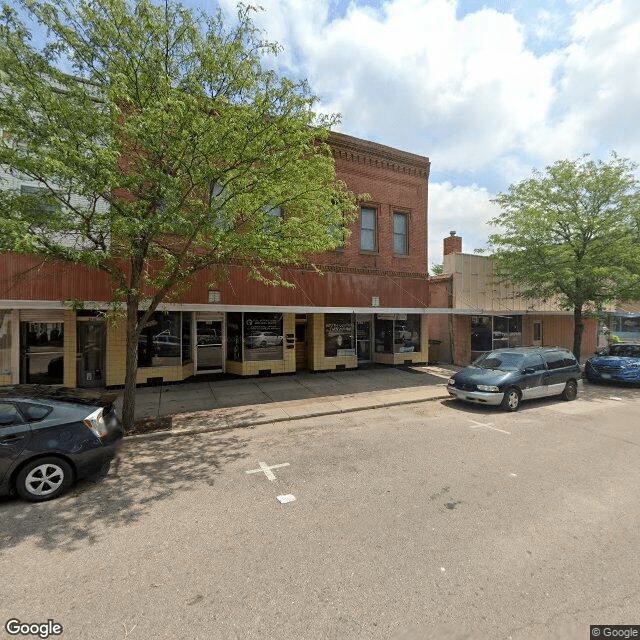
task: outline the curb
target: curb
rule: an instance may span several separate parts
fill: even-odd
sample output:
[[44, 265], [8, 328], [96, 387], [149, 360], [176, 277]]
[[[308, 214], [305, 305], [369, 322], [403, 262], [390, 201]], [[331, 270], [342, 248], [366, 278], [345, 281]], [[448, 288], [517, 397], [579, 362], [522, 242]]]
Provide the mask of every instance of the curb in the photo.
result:
[[349, 413], [410, 404], [447, 399], [451, 396], [447, 394], [425, 398], [369, 404], [351, 408], [315, 412], [302, 415], [277, 418], [266, 418], [253, 420], [249, 422], [241, 422], [216, 427], [202, 426], [176, 430], [155, 431], [141, 434], [125, 435], [124, 441], [133, 441], [165, 438], [228, 431], [234, 429], [247, 428], [264, 424], [288, 422], [296, 420]]

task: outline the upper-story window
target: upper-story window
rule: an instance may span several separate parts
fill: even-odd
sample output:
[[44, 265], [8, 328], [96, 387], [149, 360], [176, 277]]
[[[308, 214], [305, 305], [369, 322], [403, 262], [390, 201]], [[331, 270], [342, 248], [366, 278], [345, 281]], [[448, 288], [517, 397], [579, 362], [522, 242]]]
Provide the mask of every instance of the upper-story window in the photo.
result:
[[265, 206], [264, 209], [265, 213], [269, 216], [272, 216], [277, 219], [282, 219], [283, 217], [283, 211], [281, 207], [277, 207]]
[[269, 234], [275, 233], [279, 233], [279, 229], [284, 219], [283, 209], [280, 207], [271, 207], [269, 204], [263, 207], [266, 216], [264, 226], [264, 231]]
[[377, 209], [370, 207], [361, 207], [360, 212], [360, 249], [364, 251], [369, 251], [373, 252], [377, 251]]
[[408, 255], [409, 251], [409, 240], [408, 236], [409, 228], [409, 214], [401, 212], [394, 212], [393, 217], [393, 232], [394, 254], [402, 256]]

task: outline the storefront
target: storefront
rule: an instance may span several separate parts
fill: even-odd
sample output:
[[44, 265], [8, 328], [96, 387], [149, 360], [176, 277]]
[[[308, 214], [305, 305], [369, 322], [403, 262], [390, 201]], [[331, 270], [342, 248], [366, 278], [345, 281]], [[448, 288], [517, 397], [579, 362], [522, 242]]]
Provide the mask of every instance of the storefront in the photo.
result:
[[[353, 369], [373, 363], [397, 365], [427, 362], [426, 315], [422, 313], [305, 312], [247, 311], [205, 311], [197, 310], [162, 310], [154, 312], [145, 324], [138, 341], [138, 384], [180, 381], [193, 376], [226, 372], [243, 376], [314, 371]], [[40, 310], [2, 310], [0, 318], [0, 384], [10, 384], [20, 382], [98, 388], [124, 385], [126, 358], [126, 327], [123, 321], [107, 320], [100, 310], [49, 309]], [[13, 338], [16, 325], [18, 329], [18, 346]]]
[[471, 357], [472, 361], [485, 352], [500, 348], [522, 346], [522, 315], [476, 315], [471, 317]]
[[609, 333], [617, 336], [623, 341], [636, 341], [640, 340], [640, 311], [616, 311], [609, 315], [608, 326]]

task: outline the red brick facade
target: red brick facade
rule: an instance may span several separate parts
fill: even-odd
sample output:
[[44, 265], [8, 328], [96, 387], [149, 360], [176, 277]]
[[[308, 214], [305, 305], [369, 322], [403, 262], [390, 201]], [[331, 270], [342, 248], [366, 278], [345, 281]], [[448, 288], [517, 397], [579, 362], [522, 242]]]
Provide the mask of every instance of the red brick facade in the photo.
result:
[[[339, 134], [332, 134], [331, 143], [335, 156], [337, 177], [345, 182], [352, 193], [369, 195], [366, 205], [376, 209], [378, 252], [374, 253], [360, 251], [359, 221], [351, 225], [352, 233], [347, 245], [339, 251], [313, 256], [313, 262], [326, 274], [321, 277], [310, 269], [285, 269], [285, 276], [296, 288], [269, 287], [248, 279], [242, 270], [232, 270], [229, 281], [219, 285], [222, 305], [265, 305], [315, 307], [370, 307], [375, 296], [383, 308], [424, 308], [428, 306], [427, 206], [429, 159]], [[67, 264], [44, 264], [32, 258], [12, 255], [0, 256], [0, 298], [19, 300], [83, 300], [106, 301], [111, 298], [112, 285], [106, 274]], [[406, 213], [409, 217], [409, 251], [407, 256], [395, 256], [393, 250], [393, 212]], [[210, 273], [201, 273], [179, 301], [188, 304], [207, 304]]]
[[[367, 194], [360, 206], [366, 207], [368, 220], [375, 211], [375, 251], [361, 249], [360, 215], [350, 227], [352, 233], [346, 245], [339, 250], [309, 257], [323, 275], [311, 269], [288, 268], [282, 274], [295, 287], [271, 287], [247, 278], [246, 271], [231, 267], [227, 281], [212, 284], [212, 273], [202, 272], [179, 297], [162, 305], [164, 316], [155, 318], [144, 343], [139, 342], [139, 383], [152, 379], [179, 380], [210, 370], [231, 372], [242, 375], [357, 367], [368, 361], [394, 365], [428, 360], [427, 312], [429, 299], [427, 240], [429, 159], [334, 132], [328, 139], [335, 158], [337, 176], [354, 194]], [[0, 353], [0, 384], [20, 382], [90, 386], [123, 384], [124, 375], [125, 334], [123, 324], [106, 324], [88, 309], [104, 309], [113, 296], [113, 284], [106, 274], [76, 265], [43, 262], [32, 256], [0, 255], [0, 312], [13, 337]], [[248, 337], [256, 326], [269, 329], [280, 343], [273, 346], [253, 344]], [[30, 340], [35, 331], [56, 353], [40, 356], [41, 344], [32, 347]], [[70, 302], [94, 302], [77, 314]], [[179, 347], [178, 351], [160, 350], [164, 339]], [[99, 351], [88, 342], [101, 334]], [[91, 350], [100, 357], [90, 361], [84, 356]], [[364, 233], [371, 239], [370, 227]], [[52, 335], [65, 337], [53, 341]]]

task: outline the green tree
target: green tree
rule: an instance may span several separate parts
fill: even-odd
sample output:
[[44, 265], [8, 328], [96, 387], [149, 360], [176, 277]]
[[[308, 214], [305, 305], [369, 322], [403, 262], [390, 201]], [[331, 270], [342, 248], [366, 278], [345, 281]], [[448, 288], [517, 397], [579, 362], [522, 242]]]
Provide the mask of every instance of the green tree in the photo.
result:
[[565, 308], [573, 311], [575, 324], [573, 350], [576, 357], [580, 358], [584, 316], [611, 301], [636, 297], [639, 291], [640, 251], [638, 228], [638, 184], [634, 174], [636, 164], [613, 155], [610, 162], [594, 161], [585, 156], [573, 161], [565, 160], [555, 162], [543, 172], [535, 171], [532, 177], [513, 185], [494, 199], [503, 212], [490, 223], [500, 228], [500, 232], [490, 236], [489, 240], [499, 276], [519, 285], [524, 296], [534, 298], [555, 298]]
[[432, 263], [431, 265], [430, 272], [431, 270], [431, 275], [435, 276], [442, 275], [443, 273], [443, 265], [441, 262], [440, 264], [436, 263]]
[[6, 189], [1, 193], [0, 250], [36, 254], [46, 259], [79, 263], [107, 272], [114, 281], [114, 300], [126, 304], [127, 328], [126, 371], [123, 413], [125, 429], [133, 425], [138, 337], [157, 305], [178, 295], [196, 273], [210, 269], [213, 282], [222, 280], [229, 264], [245, 267], [249, 275], [266, 283], [286, 285], [281, 266], [309, 263], [307, 256], [332, 249], [344, 242], [356, 199], [337, 178], [327, 137], [338, 116], [320, 116], [313, 110], [317, 100], [305, 81], [297, 82], [280, 76], [265, 63], [280, 47], [263, 39], [251, 20], [252, 8], [239, 5], [237, 19], [227, 24], [220, 10], [214, 15], [193, 12], [168, 0], [160, 7], [147, 0], [86, 0], [82, 2], [21, 0], [22, 12], [48, 30], [45, 46], [33, 47], [28, 30], [14, 9], [4, 4], [0, 24], [0, 127], [9, 134], [0, 147], [0, 163], [12, 173], [37, 181], [42, 187], [35, 194]]

